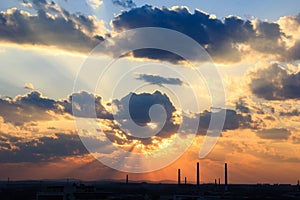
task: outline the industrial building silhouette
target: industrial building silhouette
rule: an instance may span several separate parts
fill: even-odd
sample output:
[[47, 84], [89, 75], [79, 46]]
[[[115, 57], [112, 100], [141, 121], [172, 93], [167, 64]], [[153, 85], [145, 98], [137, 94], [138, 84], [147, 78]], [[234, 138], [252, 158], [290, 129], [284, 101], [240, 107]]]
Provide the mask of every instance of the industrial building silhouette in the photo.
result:
[[[130, 174], [126, 174], [123, 181], [100, 181], [86, 182], [77, 180], [69, 181], [11, 181], [10, 179], [0, 182], [0, 199], [3, 200], [30, 200], [93, 200], [179, 200], [203, 200], [226, 199], [268, 199], [273, 200], [296, 199], [300, 199], [300, 186], [299, 179], [295, 185], [285, 184], [254, 184], [250, 185], [244, 184], [230, 184], [228, 171], [229, 165], [224, 162], [224, 181], [221, 182], [221, 178], [215, 178], [213, 183], [204, 183], [201, 179], [201, 174], [200, 163], [196, 162], [194, 177], [190, 179], [182, 174], [185, 172], [177, 168], [177, 183], [170, 184], [139, 182], [130, 179]], [[193, 180], [193, 184], [189, 183], [188, 180]]]

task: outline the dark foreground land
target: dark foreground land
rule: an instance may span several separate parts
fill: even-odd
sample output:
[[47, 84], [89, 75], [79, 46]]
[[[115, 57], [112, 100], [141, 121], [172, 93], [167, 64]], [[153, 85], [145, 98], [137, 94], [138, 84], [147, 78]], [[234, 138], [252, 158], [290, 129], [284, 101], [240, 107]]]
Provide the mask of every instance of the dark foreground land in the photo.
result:
[[198, 186], [194, 185], [159, 184], [137, 183], [129, 183], [129, 184], [114, 182], [103, 182], [57, 181], [18, 181], [16, 182], [0, 182], [0, 200], [7, 200], [70, 200], [74, 199], [86, 200], [90, 199], [99, 200], [141, 200], [145, 199], [150, 200], [189, 200], [224, 199], [255, 199], [259, 200], [266, 199], [274, 200], [295, 199], [300, 199], [300, 190], [299, 186], [287, 185], [270, 185], [266, 184], [248, 185], [228, 185], [227, 191], [225, 185], [206, 184]]

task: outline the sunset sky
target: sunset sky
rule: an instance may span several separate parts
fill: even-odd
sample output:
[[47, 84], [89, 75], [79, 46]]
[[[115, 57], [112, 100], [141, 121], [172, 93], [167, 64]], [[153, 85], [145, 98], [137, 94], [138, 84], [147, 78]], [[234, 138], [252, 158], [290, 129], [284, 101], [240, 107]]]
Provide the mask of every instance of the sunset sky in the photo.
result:
[[[300, 175], [300, 1], [288, 0], [273, 1], [269, 0], [191, 0], [187, 1], [101, 0], [83, 0], [79, 1], [65, 0], [3, 0], [0, 5], [0, 180], [30, 180], [75, 178], [83, 180], [124, 179], [126, 173], [116, 169], [126, 169], [130, 172], [149, 171], [144, 173], [130, 173], [130, 180], [177, 181], [177, 168], [182, 169], [182, 177], [187, 177], [188, 182], [195, 183], [196, 161], [201, 163], [201, 182], [209, 183], [220, 177], [223, 182], [223, 164], [229, 163], [229, 183], [296, 183]], [[211, 152], [205, 158], [199, 159], [199, 152], [204, 143], [213, 116], [221, 116], [223, 112], [225, 117], [221, 135]], [[127, 43], [142, 46], [150, 41], [177, 47], [191, 59], [188, 60], [164, 49], [145, 48], [126, 52]], [[130, 30], [143, 27], [156, 27], [165, 29], [157, 35], [142, 35]], [[188, 46], [190, 40], [198, 44], [202, 53], [199, 58], [196, 47]], [[167, 33], [172, 33], [188, 41], [172, 40]], [[150, 106], [160, 104], [157, 111]], [[136, 155], [131, 158], [127, 152]], [[126, 106], [129, 101], [129, 114]], [[112, 159], [119, 159], [116, 164]]]

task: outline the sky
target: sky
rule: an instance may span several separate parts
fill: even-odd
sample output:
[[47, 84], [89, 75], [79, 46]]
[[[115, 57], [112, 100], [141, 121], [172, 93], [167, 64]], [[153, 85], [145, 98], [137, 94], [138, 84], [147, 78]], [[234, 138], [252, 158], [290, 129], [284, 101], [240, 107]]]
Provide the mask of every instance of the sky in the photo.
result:
[[201, 182], [209, 183], [220, 177], [223, 182], [223, 164], [229, 163], [229, 183], [286, 183], [295, 184], [300, 177], [300, 119], [300, 10], [300, 2], [295, 0], [262, 1], [254, 0], [171, 1], [93, 0], [72, 1], [68, 0], [13, 0], [0, 3], [0, 180], [32, 180], [73, 178], [84, 180], [123, 179], [128, 172], [131, 180], [166, 181], [173, 182], [177, 180], [177, 169], [182, 168], [183, 177], [187, 177], [188, 182], [195, 183], [196, 161], [201, 163]]

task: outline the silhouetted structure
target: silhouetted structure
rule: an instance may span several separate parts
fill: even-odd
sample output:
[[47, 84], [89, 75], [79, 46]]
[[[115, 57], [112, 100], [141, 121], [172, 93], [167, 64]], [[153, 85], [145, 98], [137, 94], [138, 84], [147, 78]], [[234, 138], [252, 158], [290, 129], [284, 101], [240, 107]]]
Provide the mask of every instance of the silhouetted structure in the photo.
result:
[[185, 186], [187, 183], [187, 178], [185, 176]]
[[228, 188], [228, 180], [227, 167], [227, 163], [225, 163], [225, 190], [229, 189]]
[[148, 183], [131, 180], [131, 184], [126, 185], [126, 184], [114, 181], [96, 181], [88, 182], [70, 179], [69, 183], [65, 180], [61, 181], [43, 181], [42, 186], [40, 181], [14, 181], [10, 180], [10, 184], [8, 185], [6, 180], [0, 181], [0, 199], [3, 200], [53, 200], [57, 199], [64, 200], [72, 199], [77, 200], [99, 200], [126, 200], [159, 199], [163, 200], [172, 199], [176, 200], [201, 199], [213, 200], [222, 199], [230, 200], [243, 199], [253, 200], [262, 199], [274, 200], [289, 199], [294, 200], [299, 199], [300, 193], [296, 186], [297, 180], [294, 185], [286, 184], [234, 184], [230, 185], [230, 192], [224, 192], [224, 188], [210, 183], [208, 184], [201, 183], [201, 188], [190, 184], [179, 186], [175, 183]]
[[225, 163], [225, 185], [229, 184], [228, 183], [228, 179], [227, 168], [227, 163]]
[[197, 175], [197, 186], [199, 186], [200, 182], [200, 169], [199, 162], [197, 162], [197, 173], [196, 171]]
[[128, 184], [128, 173], [126, 176], [126, 184]]
[[181, 173], [179, 168], [178, 171], [178, 185], [182, 184], [181, 183], [181, 180], [180, 182], [181, 178]]
[[221, 182], [220, 177], [218, 180], [218, 183], [220, 186]]

